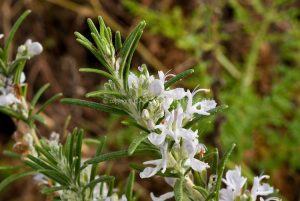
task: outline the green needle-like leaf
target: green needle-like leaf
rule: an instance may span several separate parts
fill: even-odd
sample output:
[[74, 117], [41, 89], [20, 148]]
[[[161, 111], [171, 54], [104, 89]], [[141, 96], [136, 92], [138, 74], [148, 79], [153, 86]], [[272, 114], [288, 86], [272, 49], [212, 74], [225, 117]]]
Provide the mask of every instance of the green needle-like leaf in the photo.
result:
[[146, 139], [147, 139], [147, 138], [149, 134], [147, 133], [141, 132], [143, 133], [141, 133], [133, 140], [129, 146], [128, 150], [128, 154], [131, 155], [132, 155], [140, 144]]
[[98, 69], [92, 68], [80, 68], [79, 70], [80, 72], [95, 73], [99, 74], [108, 78], [109, 79], [111, 79], [115, 84], [119, 85], [119, 83], [117, 79], [115, 77], [108, 73], [104, 71]]
[[141, 37], [143, 30], [146, 25], [145, 21], [141, 21], [131, 33], [125, 41], [122, 48], [120, 52], [120, 56], [121, 60], [120, 69], [121, 76], [123, 77], [124, 84], [128, 85], [127, 84], [127, 78], [129, 74], [129, 68], [132, 57], [136, 47]]
[[180, 80], [189, 75], [193, 73], [195, 71], [192, 69], [188, 69], [190, 70], [187, 70], [183, 72], [178, 74], [167, 81], [164, 86], [165, 86], [166, 90], [168, 88], [175, 83]]
[[8, 57], [9, 47], [10, 49], [11, 44], [15, 34], [22, 23], [25, 19], [31, 12], [30, 10], [26, 10], [18, 19], [14, 24], [10, 31], [8, 38], [5, 43], [4, 50], [3, 49], [3, 54], [4, 62], [7, 63]]
[[57, 94], [53, 96], [40, 106], [40, 107], [36, 113], [37, 114], [38, 114], [43, 111], [44, 111], [44, 110], [47, 106], [51, 104], [57, 100], [62, 97], [62, 93], [58, 93], [60, 94]]
[[31, 108], [34, 108], [42, 94], [49, 88], [50, 84], [48, 83], [44, 85], [37, 91], [32, 99], [31, 104]]
[[115, 36], [115, 48], [117, 52], [122, 48], [122, 42], [121, 33], [118, 31], [116, 31]]
[[11, 183], [23, 177], [29, 176], [37, 173], [35, 171], [31, 171], [29, 172], [25, 172], [12, 175], [6, 178], [0, 182], [0, 191], [1, 193], [4, 189], [6, 187]]
[[126, 185], [126, 189], [125, 194], [128, 201], [132, 201], [133, 199], [133, 189], [135, 178], [135, 172], [136, 171], [132, 170], [129, 175], [128, 178]]
[[119, 93], [114, 91], [102, 90], [97, 90], [99, 91], [95, 91], [87, 93], [86, 96], [87, 98], [94, 97], [100, 98], [106, 95], [109, 96], [114, 96], [120, 98], [125, 98], [125, 96]]
[[219, 171], [218, 172], [218, 176], [216, 186], [216, 200], [219, 200], [219, 192], [221, 187], [221, 183], [223, 175], [225, 168], [225, 166], [232, 152], [236, 145], [237, 144], [233, 144], [230, 148], [231, 149], [228, 149], [224, 155], [224, 156], [221, 162]]
[[26, 120], [20, 113], [16, 112], [12, 109], [11, 109], [8, 107], [0, 106], [0, 112], [5, 114], [9, 116], [17, 119], [24, 120], [24, 121]]
[[89, 101], [82, 100], [78, 99], [67, 98], [63, 99], [62, 98], [61, 102], [66, 104], [77, 105], [94, 109], [99, 110], [105, 112], [119, 114], [127, 114], [126, 112], [118, 108], [102, 104]]
[[66, 186], [55, 186], [53, 187], [44, 187], [41, 191], [41, 193], [46, 194], [52, 193], [58, 191], [62, 190], [66, 190], [70, 187]]
[[85, 164], [92, 164], [99, 163], [105, 161], [112, 160], [124, 157], [127, 157], [128, 155], [128, 154], [127, 150], [120, 150], [122, 151], [118, 151], [105, 154], [95, 157], [86, 161]]

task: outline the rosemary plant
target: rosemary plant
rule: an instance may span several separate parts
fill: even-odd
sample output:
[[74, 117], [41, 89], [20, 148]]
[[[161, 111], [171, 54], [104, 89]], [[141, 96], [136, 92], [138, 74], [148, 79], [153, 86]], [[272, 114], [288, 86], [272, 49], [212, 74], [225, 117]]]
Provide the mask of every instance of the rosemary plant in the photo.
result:
[[[82, 129], [74, 129], [67, 137], [64, 144], [60, 143], [58, 134], [52, 133], [50, 139], [40, 138], [37, 134], [36, 120], [43, 122], [40, 113], [51, 103], [59, 98], [61, 94], [55, 95], [37, 108], [38, 100], [50, 85], [45, 85], [38, 91], [30, 102], [26, 98], [26, 91], [27, 85], [24, 78], [23, 69], [27, 60], [42, 52], [42, 47], [39, 43], [29, 40], [18, 48], [18, 53], [13, 61], [8, 62], [8, 51], [14, 35], [21, 23], [29, 13], [28, 10], [18, 19], [0, 52], [0, 93], [0, 111], [25, 124], [29, 132], [17, 138], [16, 146], [25, 147], [20, 158], [28, 170], [11, 176], [3, 180], [0, 184], [0, 191], [11, 182], [21, 177], [35, 174], [35, 181], [42, 185], [41, 192], [47, 194], [51, 200], [76, 201], [115, 201], [136, 200], [132, 193], [134, 181], [134, 171], [130, 174], [124, 194], [120, 196], [113, 190], [114, 182], [114, 177], [105, 175], [97, 176], [98, 163], [123, 157], [128, 157], [137, 153], [151, 154], [157, 158], [140, 164], [131, 164], [132, 169], [139, 171], [140, 178], [149, 178], [155, 176], [161, 176], [174, 190], [157, 197], [153, 193], [149, 194], [154, 201], [161, 201], [174, 198], [178, 201], [197, 201], [212, 200], [217, 201], [254, 200], [281, 200], [273, 195], [275, 190], [268, 184], [262, 182], [266, 175], [254, 178], [252, 190], [246, 190], [246, 179], [242, 176], [240, 166], [228, 171], [222, 180], [226, 163], [235, 146], [230, 147], [220, 160], [217, 148], [210, 151], [197, 139], [200, 133], [193, 128], [195, 124], [206, 124], [205, 118], [222, 110], [227, 106], [218, 106], [214, 100], [201, 98], [200, 93], [208, 93], [209, 89], [198, 89], [190, 90], [182, 88], [172, 88], [173, 84], [191, 74], [194, 70], [188, 70], [176, 75], [158, 72], [158, 78], [150, 74], [145, 64], [139, 66], [137, 74], [131, 71], [131, 61], [146, 23], [142, 20], [123, 43], [120, 32], [113, 36], [110, 28], [105, 25], [103, 19], [99, 17], [99, 28], [89, 18], [87, 22], [91, 31], [92, 42], [78, 32], [75, 33], [78, 42], [91, 51], [105, 69], [101, 70], [97, 68], [83, 68], [79, 71], [99, 74], [108, 78], [108, 82], [104, 84], [103, 89], [87, 93], [87, 97], [97, 98], [104, 103], [75, 99], [63, 98], [62, 103], [84, 106], [107, 112], [128, 116], [128, 120], [123, 124], [139, 127], [141, 131], [131, 143], [127, 149], [109, 153], [101, 154], [106, 138], [84, 141]], [[93, 142], [97, 147], [96, 155], [90, 159], [84, 159], [81, 152], [82, 144], [86, 142]]]
[[[93, 53], [106, 70], [101, 70], [97, 68], [81, 68], [81, 72], [97, 73], [108, 78], [108, 82], [104, 84], [103, 89], [87, 93], [86, 97], [92, 97], [103, 101], [103, 103], [94, 102], [76, 99], [63, 99], [64, 103], [88, 107], [107, 112], [127, 115], [129, 120], [123, 123], [140, 128], [141, 132], [129, 146], [128, 150], [109, 153], [86, 161], [85, 164], [94, 164], [105, 160], [128, 156], [138, 152], [154, 152], [159, 154], [157, 159], [146, 161], [141, 165], [135, 163], [132, 167], [140, 172], [140, 178], [148, 178], [156, 175], [163, 177], [174, 190], [158, 197], [151, 193], [151, 199], [159, 201], [165, 200], [175, 197], [177, 201], [186, 200], [251, 200], [255, 201], [258, 197], [262, 200], [280, 200], [273, 196], [274, 188], [260, 181], [268, 176], [255, 177], [252, 191], [247, 191], [245, 184], [246, 180], [242, 175], [239, 167], [226, 173], [226, 179], [222, 179], [223, 175], [226, 163], [235, 145], [228, 149], [221, 161], [217, 150], [208, 152], [206, 146], [198, 140], [198, 131], [193, 129], [193, 125], [227, 107], [218, 105], [214, 100], [204, 99], [198, 101], [197, 96], [201, 93], [210, 91], [206, 89], [196, 89], [192, 91], [181, 88], [172, 88], [173, 84], [192, 73], [192, 68], [177, 75], [166, 74], [159, 70], [158, 77], [149, 74], [146, 64], [140, 65], [136, 74], [130, 70], [132, 57], [146, 25], [144, 21], [140, 22], [123, 43], [119, 32], [112, 36], [111, 29], [105, 25], [103, 19], [99, 17], [99, 28], [97, 28], [91, 19], [87, 20], [93, 42], [81, 34], [76, 32], [77, 41]], [[222, 180], [227, 188], [221, 188]]]
[[[49, 199], [54, 200], [71, 201], [118, 201], [133, 200], [132, 188], [134, 180], [134, 172], [132, 172], [127, 184], [126, 193], [119, 198], [117, 192], [113, 189], [115, 177], [105, 175], [97, 176], [97, 163], [90, 165], [86, 165], [83, 161], [87, 159], [82, 157], [81, 150], [83, 143], [92, 142], [92, 144], [97, 146], [96, 156], [100, 155], [105, 142], [103, 137], [98, 140], [87, 140], [83, 139], [83, 129], [75, 129], [67, 136], [65, 144], [60, 143], [60, 135], [54, 132], [51, 135], [50, 139], [41, 138], [37, 135], [38, 131], [36, 121], [44, 123], [42, 116], [40, 115], [48, 105], [59, 99], [63, 95], [59, 94], [52, 97], [45, 102], [38, 106], [39, 99], [49, 87], [49, 83], [45, 85], [38, 90], [30, 102], [27, 99], [27, 85], [23, 71], [27, 60], [41, 53], [43, 49], [41, 44], [28, 39], [24, 45], [19, 46], [14, 60], [9, 61], [8, 54], [12, 41], [17, 30], [30, 11], [26, 11], [21, 15], [12, 28], [8, 37], [5, 38], [4, 47], [0, 49], [0, 112], [14, 118], [17, 125], [25, 125], [25, 133], [18, 132], [15, 136], [16, 143], [13, 148], [15, 152], [5, 151], [5, 155], [14, 156], [23, 162], [25, 171], [19, 172], [8, 177], [0, 182], [0, 191], [4, 190], [7, 185], [19, 178], [35, 174], [34, 179], [35, 183], [41, 185], [41, 192], [48, 195]], [[13, 167], [7, 166], [1, 166], [0, 170], [13, 169]], [[0, 33], [0, 40], [5, 36]]]

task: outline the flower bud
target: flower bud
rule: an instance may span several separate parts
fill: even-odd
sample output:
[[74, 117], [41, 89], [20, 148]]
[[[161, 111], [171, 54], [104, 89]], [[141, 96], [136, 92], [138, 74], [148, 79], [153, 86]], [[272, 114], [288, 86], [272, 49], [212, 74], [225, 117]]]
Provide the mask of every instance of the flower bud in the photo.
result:
[[142, 117], [146, 119], [149, 119], [150, 117], [149, 111], [147, 109], [143, 109], [142, 113]]
[[21, 56], [28, 56], [29, 58], [33, 58], [32, 57], [40, 54], [43, 50], [43, 49], [42, 45], [38, 42], [32, 42], [31, 38], [30, 40], [29, 38], [25, 43], [24, 45], [19, 46], [18, 51], [17, 58]]

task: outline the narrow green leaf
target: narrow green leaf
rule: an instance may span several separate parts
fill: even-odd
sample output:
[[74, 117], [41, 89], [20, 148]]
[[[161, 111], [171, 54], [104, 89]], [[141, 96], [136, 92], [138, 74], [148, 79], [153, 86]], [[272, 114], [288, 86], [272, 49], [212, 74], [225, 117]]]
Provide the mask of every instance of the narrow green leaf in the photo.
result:
[[95, 25], [91, 19], [89, 18], [88, 17], [87, 22], [89, 27], [92, 33], [93, 33], [98, 36], [99, 36], [99, 33]]
[[29, 155], [27, 160], [24, 162], [29, 161], [33, 162], [30, 164], [28, 162], [28, 165], [30, 165], [33, 163], [35, 164], [35, 167], [39, 167], [38, 169], [34, 168], [32, 169], [38, 170], [42, 168], [45, 169], [56, 171], [57, 169], [55, 165], [51, 164], [48, 163], [41, 159], [35, 157], [31, 155]]
[[[107, 55], [106, 47], [107, 43], [96, 35], [97, 34], [91, 33], [92, 38], [93, 38], [96, 45], [100, 54], [103, 55]], [[106, 58], [104, 57], [103, 57], [104, 59]]]
[[133, 197], [133, 190], [135, 178], [135, 172], [136, 171], [132, 170], [129, 175], [128, 178], [126, 185], [126, 189], [125, 194], [128, 201], [132, 201]]
[[105, 112], [119, 114], [127, 114], [126, 112], [118, 108], [102, 104], [89, 101], [81, 100], [79, 99], [65, 98], [60, 101], [65, 104], [77, 105], [94, 109], [99, 110]]
[[76, 141], [75, 154], [75, 155], [78, 159], [77, 163], [75, 167], [75, 175], [81, 176], [80, 175], [79, 170], [80, 172], [81, 158], [82, 142], [83, 137], [84, 133], [83, 129], [80, 129], [78, 132]]
[[36, 171], [31, 171], [29, 172], [25, 172], [12, 175], [6, 178], [0, 182], [0, 191], [1, 193], [4, 189], [6, 187], [13, 182], [23, 177], [25, 177], [31, 175], [36, 174]]
[[11, 62], [13, 63], [9, 64], [8, 71], [9, 74], [13, 74], [14, 72], [20, 64], [21, 63], [27, 62], [25, 61], [29, 59], [29, 57], [26, 57], [22, 56], [13, 61]]
[[116, 31], [115, 36], [115, 48], [117, 52], [122, 48], [122, 40], [121, 33], [118, 31]]
[[105, 161], [112, 160], [128, 156], [128, 154], [127, 150], [120, 150], [122, 151], [118, 151], [104, 154], [93, 158], [86, 161], [85, 160], [85, 164], [92, 164], [99, 163]]
[[44, 110], [47, 106], [51, 104], [57, 100], [62, 97], [62, 93], [59, 93], [53, 96], [40, 106], [40, 107], [36, 113], [37, 114], [38, 114]]
[[99, 74], [108, 78], [109, 79], [111, 79], [115, 84], [119, 85], [119, 83], [116, 79], [115, 77], [108, 73], [104, 71], [98, 69], [92, 68], [80, 68], [79, 70], [80, 72], [95, 73]]
[[50, 84], [48, 83], [44, 85], [37, 91], [32, 99], [31, 104], [31, 108], [34, 108], [42, 94], [49, 88]]
[[[95, 157], [98, 157], [101, 153], [105, 144], [106, 140], [106, 139], [105, 135], [104, 137], [101, 137], [98, 141], [98, 146], [96, 152]], [[92, 165], [91, 170], [90, 177], [90, 181], [94, 180], [97, 172], [98, 164], [96, 163]], [[93, 192], [94, 186], [91, 186], [91, 193]]]
[[70, 188], [67, 186], [55, 186], [53, 187], [44, 187], [41, 191], [41, 193], [46, 194], [52, 193], [58, 191], [62, 190], [66, 190]]
[[101, 37], [105, 37], [105, 36], [104, 33], [105, 35], [106, 26], [102, 17], [100, 16], [98, 16], [98, 20], [100, 28], [100, 35]]
[[[46, 144], [42, 142], [44, 141], [40, 141], [42, 147], [38, 146], [39, 145], [35, 146], [36, 150], [46, 158], [47, 158], [47, 162], [53, 166], [54, 168], [57, 164], [57, 159], [50, 153], [52, 152], [48, 152], [50, 151], [46, 149], [50, 149], [43, 144]], [[36, 159], [41, 160], [39, 159], [35, 157]]]
[[181, 177], [177, 179], [175, 183], [174, 190], [175, 200], [178, 201], [183, 201], [183, 191], [184, 177]]
[[4, 171], [13, 170], [20, 168], [20, 166], [0, 166], [0, 171]]
[[216, 195], [216, 192], [211, 192], [207, 197], [205, 200], [206, 201], [215, 200], [213, 199]]
[[16, 112], [13, 110], [9, 108], [4, 106], [0, 106], [0, 112], [5, 114], [9, 116], [20, 120], [24, 120], [25, 122], [25, 119], [22, 115], [17, 112]]
[[92, 44], [87, 43], [87, 42], [80, 39], [76, 39], [77, 43], [78, 42], [90, 51], [98, 60], [104, 67], [112, 73], [113, 71], [113, 70], [106, 61], [105, 59], [97, 50]]
[[8, 150], [4, 150], [3, 153], [3, 155], [9, 157], [17, 159], [21, 159], [21, 155], [15, 152], [13, 152]]
[[219, 157], [219, 153], [217, 148], [216, 147], [214, 153], [213, 151], [213, 156], [212, 167], [211, 167], [213, 174], [218, 175], [218, 171]]
[[[129, 74], [128, 69], [129, 71], [129, 68], [125, 69], [126, 65], [128, 66], [128, 63], [130, 63], [133, 53], [142, 34], [143, 30], [146, 25], [145, 21], [143, 21], [138, 24], [125, 41], [121, 50], [120, 53], [121, 60], [120, 69], [121, 76], [123, 77], [123, 80], [125, 80], [127, 75]], [[126, 75], [125, 76], [125, 77], [122, 76]], [[127, 80], [126, 81], [127, 83]]]
[[14, 72], [13, 80], [15, 84], [20, 84], [21, 75], [24, 69], [26, 62], [25, 60], [21, 61], [20, 61], [17, 66], [16, 69], [15, 74]]
[[[128, 53], [125, 58], [123, 57], [122, 56], [121, 64], [121, 68], [123, 71], [123, 75], [122, 75], [125, 88], [127, 89], [128, 87], [128, 78], [130, 71], [130, 67], [132, 58], [135, 51], [138, 45], [140, 39], [142, 35], [145, 24], [141, 24], [141, 30], [136, 34], [134, 39], [133, 40], [131, 45], [130, 43], [130, 48], [128, 49]], [[122, 49], [125, 48], [125, 44], [126, 45], [125, 43]], [[123, 64], [123, 69], [122, 67]]]
[[128, 121], [122, 121], [121, 123], [124, 125], [129, 126], [133, 126], [138, 128], [146, 132], [147, 133], [151, 132], [146, 128], [140, 125], [134, 120], [128, 120], [130, 121], [126, 120]]
[[68, 177], [62, 173], [61, 172], [45, 169], [41, 169], [43, 170], [37, 170], [41, 173], [52, 179], [56, 182], [60, 184], [65, 186], [69, 186], [70, 185], [70, 181]]
[[139, 134], [131, 143], [128, 148], [128, 154], [131, 155], [132, 155], [140, 144], [148, 137], [149, 133], [145, 133], [143, 132]]
[[87, 93], [86, 96], [87, 98], [94, 97], [102, 97], [106, 95], [109, 96], [115, 96], [121, 98], [125, 98], [125, 96], [119, 93], [114, 91], [102, 90], [97, 90], [99, 91], [95, 91]]
[[15, 34], [22, 23], [25, 19], [31, 12], [30, 10], [26, 10], [18, 19], [14, 24], [10, 31], [9, 35], [6, 41], [5, 42], [3, 53], [4, 62], [7, 63], [8, 57], [9, 47], [10, 49], [11, 44]]
[[[2, 56], [0, 53], [0, 71], [3, 75], [7, 76], [9, 74], [7, 69], [6, 68], [6, 64], [2, 61], [1, 56]], [[1, 51], [1, 47], [0, 49]]]
[[193, 73], [195, 71], [192, 69], [187, 69], [189, 70], [185, 70], [184, 72], [178, 74], [167, 81], [164, 86], [165, 86], [166, 90], [168, 88], [175, 83], [180, 80], [189, 75]]
[[233, 144], [230, 148], [231, 149], [228, 149], [224, 155], [220, 165], [220, 168], [218, 172], [218, 176], [216, 186], [216, 200], [219, 200], [219, 192], [221, 187], [221, 183], [225, 168], [226, 163], [228, 160], [230, 156], [236, 145], [237, 144]]

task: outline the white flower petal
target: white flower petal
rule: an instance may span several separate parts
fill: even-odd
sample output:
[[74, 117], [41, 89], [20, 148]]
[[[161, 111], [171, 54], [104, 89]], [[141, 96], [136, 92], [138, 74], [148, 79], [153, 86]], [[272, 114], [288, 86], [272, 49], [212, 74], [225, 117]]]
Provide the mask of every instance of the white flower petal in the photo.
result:
[[149, 141], [154, 145], [158, 146], [164, 143], [165, 139], [166, 139], [166, 135], [162, 133], [163, 134], [152, 133], [151, 132], [148, 136]]
[[253, 185], [251, 191], [251, 196], [254, 201], [257, 197], [258, 196], [266, 196], [272, 194], [274, 192], [274, 188], [270, 186], [271, 185], [265, 183], [261, 184], [261, 180], [266, 179], [264, 178], [268, 179], [270, 177], [267, 175], [263, 175], [259, 177], [254, 177]]
[[152, 200], [155, 201], [164, 201], [173, 197], [174, 197], [174, 192], [169, 192], [164, 194], [159, 197], [154, 196], [154, 195], [151, 191], [150, 195]]
[[164, 96], [168, 97], [166, 98], [171, 98], [175, 100], [179, 100], [185, 97], [186, 95], [186, 93], [184, 89], [182, 88], [174, 88], [176, 89], [166, 91], [164, 92]]
[[140, 177], [143, 178], [148, 178], [154, 176], [159, 170], [159, 168], [157, 167], [152, 168], [154, 167], [147, 167], [141, 172], [140, 173]]
[[208, 111], [210, 111], [210, 110], [215, 108], [217, 104], [215, 101], [216, 100], [204, 100], [200, 102], [201, 110], [204, 115], [207, 115], [205, 114], [209, 115]]
[[0, 38], [1, 40], [4, 36], [4, 34], [0, 34]]
[[220, 201], [234, 201], [235, 199], [235, 198], [233, 190], [232, 190], [228, 188], [226, 189], [224, 188], [220, 190]]
[[175, 187], [174, 186], [176, 182], [176, 178], [170, 177], [165, 177], [164, 179], [168, 185], [169, 184], [171, 187]]
[[194, 158], [191, 158], [190, 161], [190, 165], [192, 169], [196, 171], [201, 172], [205, 170], [210, 167], [207, 163], [206, 163]]
[[233, 170], [227, 170], [225, 178], [227, 179], [222, 179], [223, 181], [227, 186], [227, 188], [231, 189], [234, 193], [235, 196], [240, 196], [241, 194], [242, 189], [245, 184], [247, 179], [241, 175], [241, 167], [239, 166], [235, 166], [237, 167]]
[[32, 57], [40, 54], [43, 50], [43, 49], [42, 45], [38, 42], [34, 42], [32, 43], [28, 46], [27, 47], [29, 57]]
[[11, 105], [15, 103], [19, 103], [20, 101], [14, 94], [10, 93], [5, 95], [0, 95], [0, 106], [7, 106]]
[[154, 95], [154, 96], [158, 96], [162, 94], [164, 90], [164, 86], [163, 82], [159, 81], [161, 80], [156, 79], [154, 80], [150, 83], [149, 88], [150, 93]]
[[133, 73], [131, 71], [128, 77], [128, 87], [131, 88], [136, 88], [137, 87], [139, 83], [139, 81], [138, 77]]

